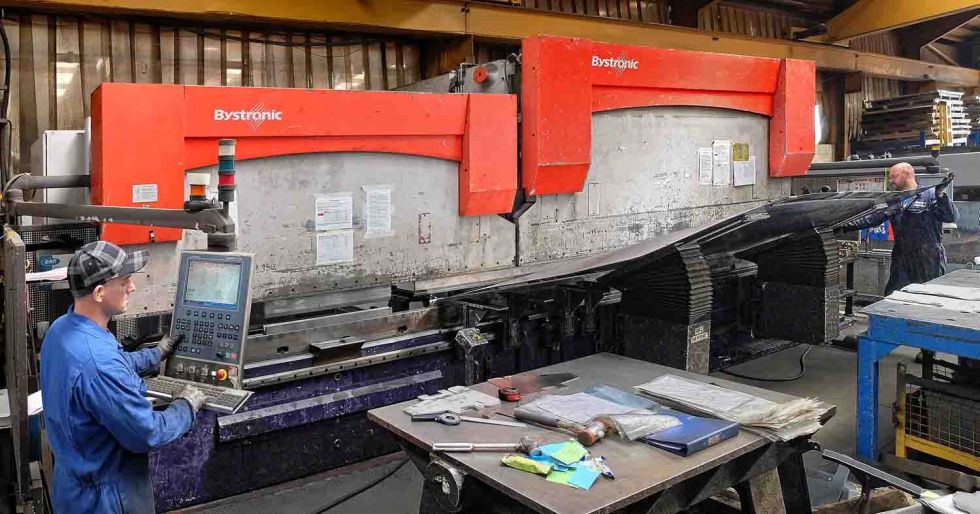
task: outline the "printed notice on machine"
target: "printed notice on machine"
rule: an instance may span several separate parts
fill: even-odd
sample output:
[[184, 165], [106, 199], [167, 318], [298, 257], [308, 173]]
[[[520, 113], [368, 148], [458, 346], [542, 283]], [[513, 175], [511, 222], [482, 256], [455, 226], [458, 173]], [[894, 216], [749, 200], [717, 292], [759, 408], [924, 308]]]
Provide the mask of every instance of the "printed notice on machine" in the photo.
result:
[[756, 165], [756, 156], [750, 155], [746, 161], [734, 161], [734, 186], [755, 185]]
[[143, 203], [150, 203], [157, 202], [159, 198], [158, 193], [158, 188], [157, 184], [134, 184], [132, 187], [132, 203], [138, 204]]
[[712, 164], [712, 148], [706, 148], [698, 148], [698, 173], [699, 183], [702, 184], [708, 185], [712, 184], [712, 175], [713, 171]]
[[316, 238], [316, 255], [317, 253], [316, 265], [320, 266], [353, 262], [353, 230], [342, 230], [336, 231], [317, 233]]
[[351, 193], [335, 193], [337, 194], [321, 195], [316, 197], [315, 208], [315, 226], [317, 231], [352, 229], [353, 198]]
[[712, 184], [717, 186], [724, 185], [730, 185], [732, 182], [732, 141], [728, 140], [717, 140], [712, 142]]
[[366, 226], [365, 237], [384, 237], [392, 235], [392, 217], [391, 190], [390, 186], [374, 186], [364, 188], [366, 198], [365, 207], [365, 222]]

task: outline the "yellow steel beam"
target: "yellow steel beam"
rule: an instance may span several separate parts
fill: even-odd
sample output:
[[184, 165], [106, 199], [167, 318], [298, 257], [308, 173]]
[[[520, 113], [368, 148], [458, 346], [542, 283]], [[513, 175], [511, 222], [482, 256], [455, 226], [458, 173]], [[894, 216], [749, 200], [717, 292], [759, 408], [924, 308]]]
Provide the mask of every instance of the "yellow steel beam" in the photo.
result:
[[980, 468], [980, 458], [969, 453], [951, 448], [941, 444], [922, 438], [916, 436], [906, 435], [905, 447], [912, 449], [952, 462], [962, 465], [975, 470]]
[[860, 0], [838, 15], [826, 22], [827, 32], [825, 41], [836, 42], [847, 40], [855, 37], [898, 28], [980, 7], [980, 0]]
[[543, 34], [586, 38], [604, 42], [781, 58], [813, 59], [819, 69], [844, 72], [862, 72], [871, 76], [904, 80], [933, 81], [971, 87], [980, 85], [980, 71], [855, 51], [837, 46], [757, 38], [677, 27], [480, 3], [448, 0], [282, 0], [275, 2], [263, 0], [0, 0], [0, 5], [74, 12], [108, 12], [121, 14], [170, 17], [198, 20], [232, 20], [372, 32], [399, 32], [425, 36], [468, 35], [487, 40], [517, 42], [527, 36]]

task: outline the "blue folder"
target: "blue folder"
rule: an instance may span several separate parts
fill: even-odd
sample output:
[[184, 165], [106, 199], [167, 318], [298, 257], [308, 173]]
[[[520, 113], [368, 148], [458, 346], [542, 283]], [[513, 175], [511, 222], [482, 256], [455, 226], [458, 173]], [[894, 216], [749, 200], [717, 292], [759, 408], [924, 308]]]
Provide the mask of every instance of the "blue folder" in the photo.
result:
[[736, 436], [740, 430], [737, 423], [724, 420], [693, 415], [674, 410], [646, 398], [603, 384], [598, 384], [587, 389], [587, 393], [620, 404], [657, 413], [676, 417], [682, 423], [672, 428], [640, 438], [639, 441], [684, 456], [688, 456], [720, 442]]

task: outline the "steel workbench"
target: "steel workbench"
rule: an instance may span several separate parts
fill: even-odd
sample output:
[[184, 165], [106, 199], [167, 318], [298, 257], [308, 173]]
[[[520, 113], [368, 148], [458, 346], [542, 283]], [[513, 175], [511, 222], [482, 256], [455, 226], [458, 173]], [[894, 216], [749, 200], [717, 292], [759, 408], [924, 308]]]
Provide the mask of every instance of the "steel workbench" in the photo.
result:
[[[614, 435], [602, 440], [591, 448], [592, 454], [605, 456], [616, 475], [615, 480], [601, 478], [587, 491], [547, 482], [544, 478], [504, 466], [499, 462], [504, 453], [492, 452], [456, 453], [431, 452], [433, 442], [517, 442], [523, 435], [540, 436], [551, 442], [569, 438], [563, 433], [536, 427], [522, 428], [470, 423], [452, 426], [428, 422], [414, 422], [402, 411], [408, 402], [371, 410], [367, 417], [392, 433], [424, 475], [432, 462], [463, 477], [457, 502], [447, 509], [446, 499], [436, 497], [450, 491], [431, 480], [425, 482], [419, 512], [521, 512], [566, 513], [651, 512], [667, 514], [680, 511], [734, 486], [746, 512], [810, 512], [809, 497], [801, 454], [814, 447], [808, 438], [801, 438], [790, 443], [776, 443], [742, 429], [738, 436], [684, 458], [638, 442], [625, 441]], [[778, 402], [789, 401], [792, 396], [606, 353], [602, 353], [531, 371], [525, 374], [570, 372], [579, 376], [558, 392], [563, 395], [581, 391], [593, 384], [600, 382], [625, 390], [668, 373], [754, 394]], [[470, 387], [496, 396], [496, 386], [485, 382]], [[503, 403], [496, 417], [512, 413], [514, 404]], [[835, 412], [832, 406], [827, 414], [828, 419]]]
[[[871, 459], [877, 458], [878, 396], [879, 361], [900, 346], [907, 346], [965, 357], [980, 359], [980, 314], [961, 312], [935, 306], [912, 304], [886, 299], [866, 307], [864, 311], [869, 317], [868, 332], [859, 338], [859, 345], [857, 393], [857, 452], [859, 456]], [[961, 269], [928, 282], [928, 284], [965, 287], [980, 290], [980, 270]]]

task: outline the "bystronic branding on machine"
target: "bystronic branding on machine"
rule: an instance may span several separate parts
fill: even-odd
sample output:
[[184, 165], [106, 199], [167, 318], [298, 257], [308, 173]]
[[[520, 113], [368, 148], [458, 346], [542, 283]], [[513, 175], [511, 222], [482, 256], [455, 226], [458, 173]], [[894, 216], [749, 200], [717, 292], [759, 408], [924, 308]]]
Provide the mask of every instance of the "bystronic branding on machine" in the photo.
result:
[[283, 117], [283, 112], [278, 110], [266, 110], [261, 102], [254, 105], [250, 110], [229, 111], [221, 109], [214, 109], [213, 116], [214, 121], [245, 121], [254, 132], [261, 124], [267, 121], [282, 121]]
[[616, 58], [604, 58], [594, 55], [592, 57], [591, 66], [599, 68], [610, 68], [616, 70], [617, 75], [621, 75], [627, 70], [637, 70], [639, 67], [639, 60], [627, 58], [625, 52]]

